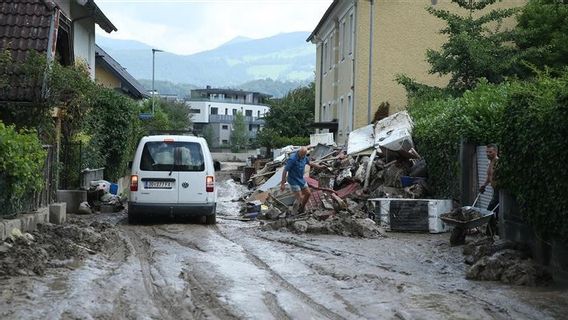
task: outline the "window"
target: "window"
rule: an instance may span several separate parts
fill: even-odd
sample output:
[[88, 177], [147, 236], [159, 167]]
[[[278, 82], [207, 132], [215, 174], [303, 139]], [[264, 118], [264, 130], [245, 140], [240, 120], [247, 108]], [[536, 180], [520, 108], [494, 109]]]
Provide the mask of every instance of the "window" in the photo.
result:
[[222, 125], [222, 129], [224, 130], [228, 130], [228, 125]]
[[237, 113], [237, 109], [232, 109], [232, 115], [236, 115]]
[[190, 113], [198, 114], [202, 112], [201, 111], [200, 109], [191, 109], [190, 107], [189, 112]]
[[228, 108], [225, 108], [225, 115], [228, 115]]
[[351, 13], [349, 17], [349, 37], [348, 46], [349, 54], [352, 54], [353, 48], [354, 29], [354, 24], [353, 13]]
[[211, 114], [213, 115], [217, 115], [218, 113], [218, 108], [216, 107], [211, 107]]
[[323, 51], [324, 49], [323, 56], [324, 54], [323, 61], [323, 65], [324, 73], [327, 72], [328, 65], [329, 61], [328, 62], [329, 58], [328, 53], [329, 55], [328, 48], [328, 43], [326, 42], [324, 42], [324, 46]]
[[144, 171], [205, 171], [204, 158], [200, 144], [193, 142], [168, 142], [156, 141], [146, 143], [143, 150], [140, 165], [140, 169]]
[[334, 37], [333, 34], [330, 38], [329, 53], [329, 58], [330, 56], [328, 69], [331, 70], [332, 67], [335, 62], [334, 47]]
[[257, 111], [257, 117], [260, 117], [260, 111]]
[[347, 34], [346, 28], [346, 24], [345, 20], [344, 20], [341, 25], [342, 38], [341, 43], [341, 56], [343, 61], [345, 59], [346, 43], [346, 32]]
[[245, 110], [245, 116], [250, 117], [252, 117], [252, 110]]
[[326, 107], [324, 104], [323, 108], [322, 115], [321, 117], [323, 121], [326, 121], [327, 120], [326, 111]]
[[222, 144], [226, 144], [224, 145], [228, 144], [228, 140], [224, 139], [223, 141], [222, 139]]

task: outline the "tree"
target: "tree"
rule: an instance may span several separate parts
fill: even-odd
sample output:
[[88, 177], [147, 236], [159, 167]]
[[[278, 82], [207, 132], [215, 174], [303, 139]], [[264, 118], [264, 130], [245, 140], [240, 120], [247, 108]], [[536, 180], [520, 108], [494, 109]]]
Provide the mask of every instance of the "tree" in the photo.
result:
[[208, 125], [204, 127], [203, 133], [203, 137], [207, 142], [210, 148], [211, 147], [215, 147], [216, 145], [215, 141], [214, 140], [214, 131], [212, 127]]
[[[154, 100], [154, 113], [153, 118], [147, 121], [145, 127], [150, 131], [166, 130], [177, 131], [188, 131], [192, 128], [192, 123], [191, 119], [192, 115], [189, 111], [189, 107], [181, 102], [175, 102], [159, 99]], [[142, 112], [149, 113], [152, 109], [152, 100], [151, 99], [144, 101], [142, 108]]]
[[[448, 37], [447, 42], [443, 44], [440, 50], [429, 49], [426, 54], [427, 60], [431, 66], [429, 74], [450, 75], [450, 80], [447, 88], [450, 92], [460, 94], [466, 90], [474, 88], [479, 78], [485, 78], [491, 83], [499, 83], [503, 81], [505, 76], [510, 75], [513, 71], [513, 67], [518, 58], [518, 50], [509, 44], [513, 38], [513, 32], [509, 30], [501, 30], [503, 20], [512, 16], [519, 10], [515, 8], [505, 9], [494, 9], [480, 15], [476, 13], [501, 0], [452, 0], [452, 2], [461, 8], [467, 10], [467, 14], [463, 15], [452, 13], [446, 10], [428, 7], [427, 11], [436, 17], [445, 21], [447, 26], [439, 31]], [[409, 92], [413, 89], [420, 89], [420, 85], [415, 83], [404, 76], [399, 76], [398, 81], [406, 87]]]
[[248, 132], [245, 121], [245, 118], [242, 112], [238, 111], [236, 115], [234, 115], [233, 126], [231, 136], [231, 148], [232, 152], [239, 152], [247, 146], [248, 140]]
[[517, 19], [518, 24], [515, 30], [515, 43], [524, 54], [519, 70], [520, 77], [525, 78], [533, 75], [531, 68], [542, 70], [546, 67], [551, 69], [553, 75], [561, 72], [568, 64], [568, 1], [548, 0], [530, 0], [522, 10]]
[[298, 88], [291, 91], [281, 99], [270, 102], [270, 110], [265, 117], [265, 126], [260, 132], [257, 138], [260, 144], [268, 148], [277, 147], [288, 141], [305, 141], [301, 138], [308, 138], [313, 131], [308, 125], [314, 118], [315, 96], [315, 83], [311, 82], [308, 86]]

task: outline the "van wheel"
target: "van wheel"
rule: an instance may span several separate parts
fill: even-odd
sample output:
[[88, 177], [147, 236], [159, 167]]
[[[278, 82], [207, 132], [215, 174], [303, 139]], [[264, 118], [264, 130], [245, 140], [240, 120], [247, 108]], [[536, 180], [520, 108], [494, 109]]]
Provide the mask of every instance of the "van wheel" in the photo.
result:
[[129, 224], [133, 225], [141, 223], [140, 222], [140, 221], [139, 217], [135, 216], [131, 214], [128, 214], [128, 220]]
[[206, 216], [206, 224], [208, 225], [212, 225], [216, 224], [216, 214], [214, 214]]

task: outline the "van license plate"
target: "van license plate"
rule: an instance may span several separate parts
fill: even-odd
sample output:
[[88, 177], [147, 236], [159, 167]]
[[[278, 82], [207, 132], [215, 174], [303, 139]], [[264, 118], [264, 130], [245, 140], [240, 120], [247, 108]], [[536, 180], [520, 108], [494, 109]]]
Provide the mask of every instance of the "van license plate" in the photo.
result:
[[145, 186], [148, 189], [172, 189], [174, 185], [174, 182], [172, 181], [146, 181]]

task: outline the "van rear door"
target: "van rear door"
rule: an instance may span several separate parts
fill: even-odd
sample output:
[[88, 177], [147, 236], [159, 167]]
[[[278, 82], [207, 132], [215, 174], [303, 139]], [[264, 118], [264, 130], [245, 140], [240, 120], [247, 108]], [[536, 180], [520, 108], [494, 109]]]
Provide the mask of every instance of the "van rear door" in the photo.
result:
[[136, 201], [142, 203], [176, 203], [178, 198], [179, 178], [179, 174], [175, 170], [176, 160], [176, 142], [166, 140], [162, 141], [150, 141], [145, 143], [141, 156], [139, 178], [139, 188], [136, 194]]
[[179, 176], [178, 199], [178, 203], [206, 203], [208, 195], [206, 191], [206, 164], [204, 152], [202, 145], [198, 142], [179, 142], [178, 149], [179, 147], [179, 166], [175, 167], [178, 169]]

